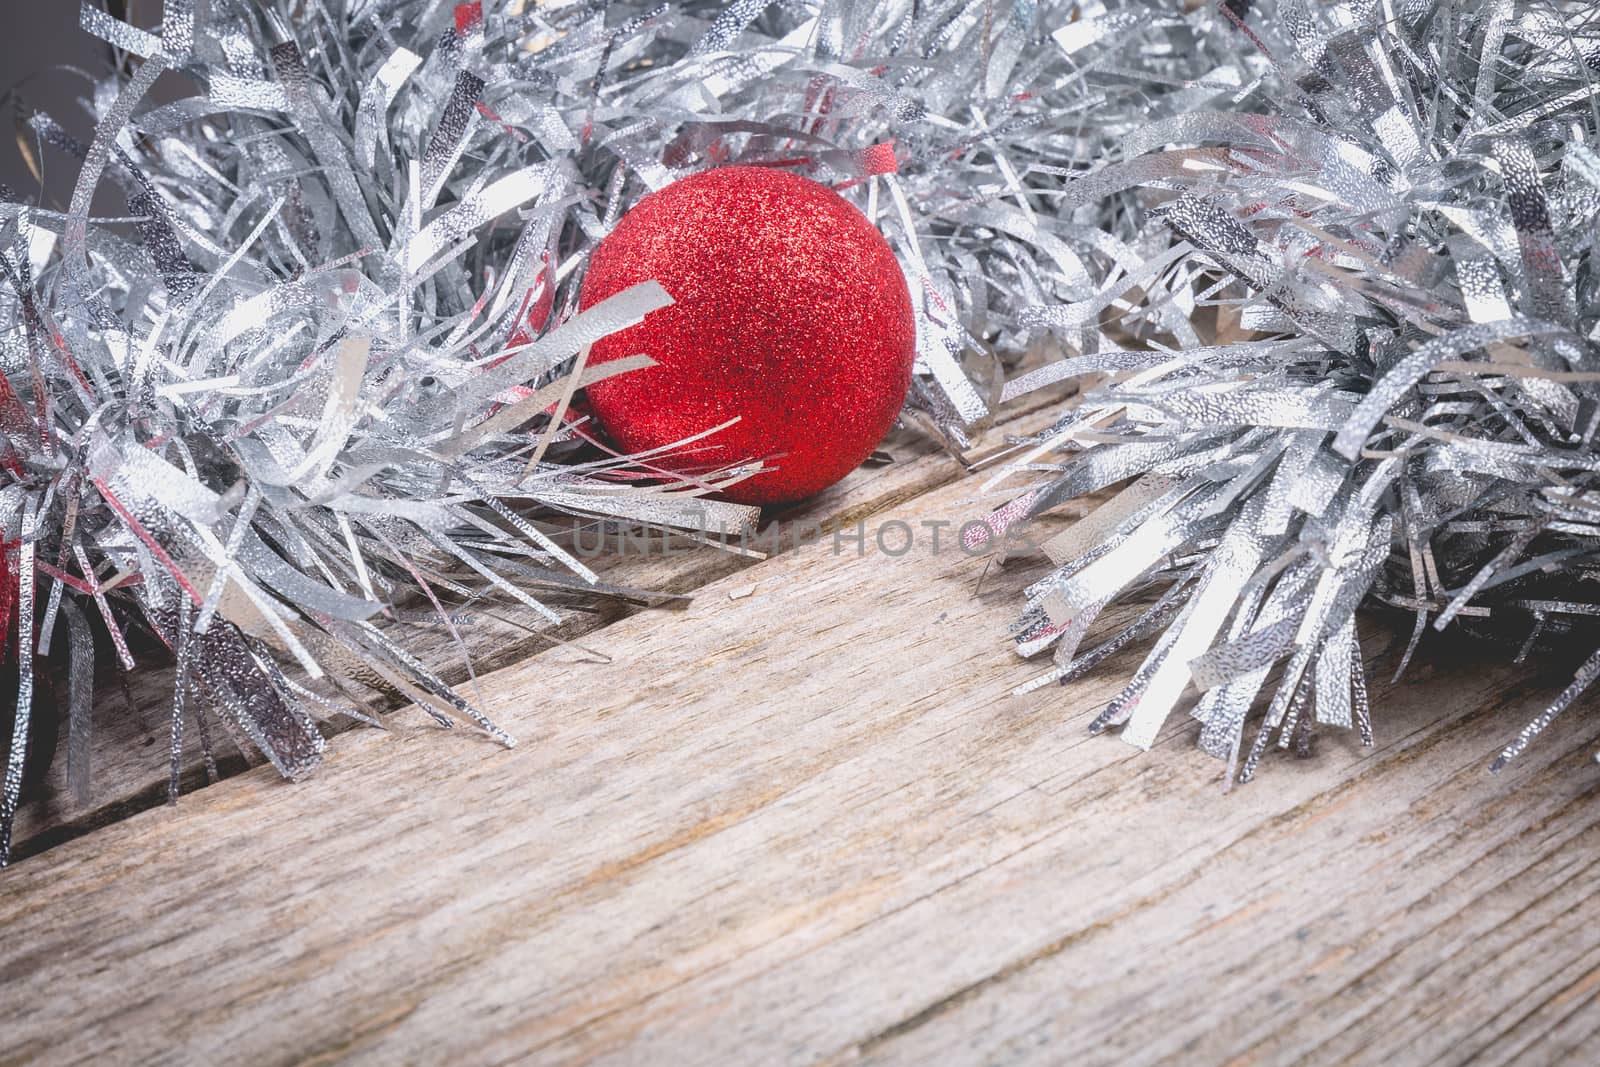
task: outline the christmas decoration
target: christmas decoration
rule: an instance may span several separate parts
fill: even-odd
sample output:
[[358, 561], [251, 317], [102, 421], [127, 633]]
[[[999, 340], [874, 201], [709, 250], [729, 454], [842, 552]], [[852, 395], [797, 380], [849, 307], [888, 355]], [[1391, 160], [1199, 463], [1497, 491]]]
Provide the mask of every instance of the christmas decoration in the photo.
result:
[[[185, 751], [229, 743], [261, 752], [289, 777], [307, 773], [320, 759], [319, 717], [361, 711], [372, 691], [418, 703], [443, 724], [462, 717], [499, 736], [488, 716], [410, 651], [417, 626], [449, 632], [470, 677], [470, 613], [500, 597], [540, 620], [557, 614], [543, 595], [607, 591], [539, 519], [553, 512], [588, 520], [747, 531], [757, 512], [713, 495], [747, 471], [671, 476], [677, 449], [635, 458], [596, 453], [578, 399], [584, 387], [648, 366], [646, 353], [595, 364], [575, 357], [671, 299], [649, 282], [579, 310], [590, 253], [639, 199], [697, 171], [744, 164], [799, 173], [848, 197], [894, 249], [912, 297], [917, 357], [905, 414], [959, 450], [989, 415], [981, 380], [1032, 336], [1015, 314], [1025, 304], [1084, 296], [1089, 275], [1020, 189], [1017, 165], [1059, 167], [1074, 156], [1079, 119], [1063, 56], [1038, 46], [1062, 14], [1019, 8], [996, 23], [976, 8], [920, 9], [903, 0], [807, 8], [760, 4], [439, 3], [425, 0], [174, 0], [150, 30], [84, 6], [82, 27], [112, 49], [113, 64], [86, 84], [86, 114], [45, 115], [15, 96], [21, 145], [32, 161], [80, 168], [64, 210], [0, 190], [4, 393], [0, 397], [0, 541], [16, 554], [18, 605], [40, 638], [20, 648], [18, 691], [51, 659], [72, 679], [69, 748], [86, 743], [95, 662], [133, 669], [147, 644], [165, 644], [174, 660], [170, 795]], [[19, 794], [12, 774], [0, 803], [0, 826], [9, 825]], [[850, 395], [847, 403], [880, 412], [893, 398]], [[691, 454], [717, 444], [715, 431], [678, 447]]]
[[[16, 589], [8, 553], [0, 545], [0, 693], [18, 696], [18, 710], [8, 715], [0, 715], [0, 752], [22, 751], [28, 754], [26, 762], [18, 761], [15, 771], [19, 796], [26, 797], [36, 791], [56, 749], [59, 724], [54, 711], [51, 677], [48, 672], [37, 672], [33, 678], [28, 708], [20, 714], [22, 683], [19, 667], [18, 635], [14, 625], [15, 597], [7, 593]], [[13, 772], [9, 758], [4, 774], [8, 778]], [[25, 739], [24, 746], [18, 746], [14, 741], [19, 736]]]
[[[989, 414], [990, 385], [1019, 352], [1064, 347], [1071, 357], [1009, 381], [1004, 397], [1086, 374], [1111, 378], [1020, 450], [1006, 476], [1032, 479], [988, 524], [997, 543], [1067, 497], [1124, 484], [1115, 501], [1051, 547], [1062, 567], [1034, 588], [1018, 637], [1023, 652], [1057, 649], [1047, 680], [1067, 681], [1137, 636], [1157, 636], [1148, 663], [1103, 719], [1145, 743], [1197, 678], [1204, 745], [1251, 768], [1267, 740], [1303, 738], [1310, 722], [1364, 723], [1368, 712], [1352, 613], [1363, 602], [1413, 612], [1418, 633], [1486, 617], [1535, 636], [1582, 629], [1591, 615], [1597, 298], [1591, 250], [1600, 186], [1595, 140], [1596, 16], [1589, 5], [1073, 2], [571, 3], [440, 4], [430, 0], [182, 0], [147, 31], [85, 6], [83, 27], [112, 46], [116, 63], [84, 92], [91, 117], [41, 114], [17, 100], [26, 150], [81, 167], [65, 211], [0, 192], [0, 536], [17, 634], [17, 735], [46, 657], [69, 678], [69, 749], [83, 738], [95, 658], [136, 665], [129, 630], [168, 646], [176, 662], [171, 755], [216, 743], [207, 723], [296, 777], [319, 760], [318, 716], [358, 710], [372, 687], [500, 736], [487, 715], [408, 650], [408, 628], [456, 623], [492, 593], [549, 620], [541, 590], [602, 591], [598, 576], [558, 543], [539, 516], [748, 530], [756, 512], [713, 495], [785, 473], [785, 455], [853, 454], [824, 427], [748, 457], [709, 434], [636, 459], [596, 451], [573, 397], [661, 370], [605, 340], [669, 306], [670, 289], [651, 281], [579, 303], [591, 254], [640, 199], [696, 172], [740, 164], [803, 175], [850, 199], [889, 244], [909, 285], [917, 356], [904, 413], [960, 450]], [[1157, 598], [1137, 624], [1085, 656], [1075, 650], [1104, 604], [1146, 588]], [[1257, 740], [1241, 757], [1244, 720], [1274, 661], [1284, 664]], [[0, 804], [0, 859], [26, 759], [12, 744]], [[193, 90], [161, 104], [148, 95], [165, 72]], [[1221, 316], [1250, 335], [1213, 343], [1206, 320]], [[893, 399], [848, 391], [849, 402], [880, 416]], [[1600, 672], [1591, 660], [1551, 715]], [[857, 312], [884, 295], [874, 286], [851, 293]], [[100, 216], [97, 189], [126, 201]]]
[[[1031, 483], [969, 535], [971, 545], [1015, 543], [1030, 520], [1075, 497], [1117, 488], [1085, 521], [1044, 544], [1057, 569], [1031, 587], [1015, 640], [1024, 656], [1053, 650], [1054, 665], [1033, 684], [1068, 683], [1134, 640], [1155, 638], [1145, 662], [1095, 723], [1147, 747], [1193, 684], [1202, 746], [1248, 780], [1269, 744], [1305, 745], [1314, 724], [1357, 728], [1370, 744], [1372, 710], [1354, 614], [1363, 603], [1406, 613], [1414, 619], [1401, 670], [1425, 632], [1476, 629], [1520, 641], [1520, 658], [1557, 633], [1598, 644], [1600, 455], [1600, 280], [1593, 251], [1600, 211], [1600, 13], [1589, 3], [1226, 4], [1181, 12], [1155, 3], [1087, 5], [1053, 35], [1073, 65], [1072, 94], [1095, 103], [1080, 129], [1089, 160], [1058, 185], [1022, 174], [1024, 192], [1094, 243], [1089, 297], [1024, 309], [1020, 320], [1075, 342], [1095, 330], [1117, 339], [1011, 381], [1006, 396], [1077, 376], [1101, 382], [1048, 429], [1025, 443], [993, 485]], [[1596, 652], [1556, 701], [1512, 740], [1495, 766], [1514, 756], [1600, 674]], [[1150, 598], [1136, 620], [1086, 652], [1081, 643], [1103, 608], [1143, 592]], [[1215, 313], [1238, 339], [1200, 337], [1192, 323]], [[1249, 741], [1245, 724], [1262, 696], [1267, 704]]]
[[597, 341], [589, 361], [596, 364], [648, 352], [657, 366], [597, 383], [587, 393], [600, 426], [628, 453], [652, 453], [738, 420], [708, 437], [702, 449], [680, 451], [661, 464], [688, 476], [759, 461], [769, 468], [721, 489], [723, 497], [754, 505], [797, 500], [832, 485], [869, 456], [900, 412], [911, 378], [915, 344], [913, 311], [899, 263], [880, 233], [847, 200], [816, 182], [786, 172], [754, 167], [726, 167], [684, 178], [638, 202], [595, 250], [583, 283], [584, 307], [652, 279], [673, 295], [674, 304], [650, 313], [641, 324]]

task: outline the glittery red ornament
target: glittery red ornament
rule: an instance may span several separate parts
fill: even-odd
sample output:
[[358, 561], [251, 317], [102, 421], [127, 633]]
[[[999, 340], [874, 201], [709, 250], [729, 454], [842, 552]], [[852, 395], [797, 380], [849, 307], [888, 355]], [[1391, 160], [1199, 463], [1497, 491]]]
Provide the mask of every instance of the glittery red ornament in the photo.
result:
[[900, 267], [884, 238], [853, 205], [825, 186], [786, 172], [753, 167], [728, 167], [695, 174], [643, 198], [596, 248], [583, 285], [580, 304], [587, 307], [644, 280], [657, 280], [676, 302], [594, 345], [589, 361], [596, 363], [646, 352], [658, 365], [608, 379], [588, 389], [591, 407], [604, 432], [625, 452], [663, 448], [737, 417], [740, 422], [652, 463], [691, 474], [760, 459], [772, 468], [736, 484], [722, 495], [735, 501], [760, 504], [798, 500], [834, 484], [871, 454], [901, 409], [913, 369], [915, 332], [911, 301]]

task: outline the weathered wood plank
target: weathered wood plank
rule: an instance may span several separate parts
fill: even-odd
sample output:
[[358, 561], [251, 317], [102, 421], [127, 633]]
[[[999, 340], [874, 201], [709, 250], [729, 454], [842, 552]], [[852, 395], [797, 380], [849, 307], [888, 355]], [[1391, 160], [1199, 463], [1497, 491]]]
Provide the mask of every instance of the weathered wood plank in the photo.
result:
[[[94, 716], [96, 727], [91, 748], [92, 788], [88, 804], [75, 804], [67, 787], [64, 747], [38, 796], [18, 812], [12, 856], [21, 859], [167, 800], [172, 670], [164, 649], [140, 649], [142, 668], [132, 675], [126, 696], [108, 663], [98, 682]], [[816, 497], [776, 513], [772, 520], [790, 540], [813, 528], [843, 526], [962, 477], [963, 468], [925, 434], [897, 431], [883, 447], [896, 461], [886, 466], [858, 470]], [[553, 628], [509, 598], [497, 598], [472, 613], [475, 621], [462, 628], [477, 673], [493, 671], [563, 641], [576, 641], [640, 609], [638, 603], [620, 599], [600, 599], [563, 611], [565, 622]], [[709, 582], [752, 564], [750, 557], [699, 547], [669, 555], [605, 554], [587, 561], [611, 584], [663, 594], [689, 594]], [[977, 463], [1003, 449], [1005, 434], [1027, 432], [1047, 424], [1059, 397], [1038, 396], [1010, 404], [968, 458]], [[468, 667], [448, 633], [440, 626], [431, 633], [413, 631], [412, 651], [454, 685], [468, 679]], [[208, 781], [192, 718], [184, 734], [191, 742], [179, 781], [185, 794], [206, 785]], [[218, 771], [225, 778], [249, 768], [246, 758], [219, 736]], [[398, 704], [376, 693], [371, 712], [388, 711]], [[336, 719], [329, 728], [342, 729], [350, 722]]]
[[[1028, 568], [995, 572], [954, 552], [929, 554], [925, 540], [913, 554], [799, 552], [712, 583], [683, 613], [628, 618], [590, 638], [614, 663], [578, 662], [556, 649], [486, 679], [499, 711], [526, 743], [507, 753], [473, 736], [423, 728], [342, 735], [320, 777], [292, 787], [259, 770], [24, 861], [4, 877], [0, 1060], [71, 1062], [95, 1057], [404, 1062], [887, 1062], [1403, 1062], [1554, 1054], [1600, 1025], [1594, 993], [1597, 906], [1583, 889], [1595, 860], [1598, 722], [1573, 715], [1497, 779], [1483, 772], [1491, 754], [1557, 684], [1466, 649], [1422, 665], [1407, 685], [1378, 695], [1379, 747], [1370, 754], [1331, 734], [1311, 761], [1273, 758], [1253, 785], [1221, 795], [1218, 766], [1192, 750], [1190, 728], [1175, 723], [1148, 755], [1083, 731], [1134, 661], [1127, 655], [1075, 686], [1010, 699], [1008, 689], [1034, 672], [1012, 659], [1001, 636]], [[909, 523], [970, 517], [971, 482], [917, 497], [889, 515]]]

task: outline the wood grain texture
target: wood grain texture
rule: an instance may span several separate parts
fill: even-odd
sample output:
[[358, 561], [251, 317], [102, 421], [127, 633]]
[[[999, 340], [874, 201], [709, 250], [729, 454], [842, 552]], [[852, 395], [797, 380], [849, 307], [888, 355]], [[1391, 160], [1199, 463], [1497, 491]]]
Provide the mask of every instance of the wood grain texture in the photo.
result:
[[[13, 837], [13, 858], [21, 859], [166, 801], [170, 768], [168, 753], [172, 699], [172, 663], [163, 648], [140, 649], [141, 668], [130, 676], [126, 694], [109, 661], [98, 679], [91, 750], [92, 788], [88, 804], [75, 804], [66, 785], [65, 741], [39, 796], [20, 809]], [[822, 494], [776, 513], [771, 521], [789, 542], [817, 528], [847, 525], [963, 476], [962, 467], [922, 433], [897, 431], [882, 447], [896, 459], [887, 466], [858, 470]], [[639, 602], [623, 599], [563, 597], [563, 624], [551, 627], [509, 597], [490, 598], [461, 632], [478, 673], [493, 671], [563, 641], [576, 641], [640, 609]], [[694, 551], [660, 555], [603, 553], [587, 560], [607, 583], [662, 594], [690, 594], [711, 581], [750, 566], [751, 558], [697, 546]], [[1061, 395], [1028, 396], [1003, 408], [997, 421], [966, 458], [978, 463], [1005, 447], [1005, 434], [1030, 432], [1046, 424]], [[430, 631], [410, 630], [409, 648], [453, 685], [470, 677], [462, 653], [443, 626]], [[183, 793], [206, 786], [208, 780], [192, 716], [184, 733], [190, 744], [180, 780]], [[261, 760], [251, 752], [251, 761], [218, 736], [219, 774], [225, 779]], [[399, 702], [375, 693], [369, 712], [392, 710]], [[328, 725], [333, 730], [348, 728], [352, 720], [338, 719]]]
[[[496, 710], [525, 742], [510, 752], [463, 732], [443, 734], [404, 711], [395, 730], [343, 734], [317, 779], [291, 786], [260, 769], [22, 862], [4, 876], [0, 1063], [131, 1060], [422, 1063], [1294, 1063], [1549, 1062], [1600, 1029], [1600, 905], [1589, 891], [1597, 854], [1600, 721], [1567, 717], [1498, 778], [1484, 771], [1494, 751], [1560, 683], [1457, 645], [1453, 660], [1425, 659], [1402, 688], [1376, 692], [1378, 747], [1364, 752], [1343, 734], [1324, 735], [1312, 760], [1273, 756], [1251, 786], [1219, 792], [1220, 766], [1192, 749], [1193, 727], [1174, 722], [1148, 754], [1083, 729], [1137, 660], [1126, 654], [1074, 686], [1008, 697], [1036, 668], [1013, 659], [1002, 636], [1031, 570], [929, 551], [925, 540], [905, 556], [803, 549], [711, 583], [684, 612], [633, 616], [590, 637], [609, 666], [551, 650], [485, 679]], [[957, 521], [982, 511], [966, 481], [909, 500], [884, 518]]]

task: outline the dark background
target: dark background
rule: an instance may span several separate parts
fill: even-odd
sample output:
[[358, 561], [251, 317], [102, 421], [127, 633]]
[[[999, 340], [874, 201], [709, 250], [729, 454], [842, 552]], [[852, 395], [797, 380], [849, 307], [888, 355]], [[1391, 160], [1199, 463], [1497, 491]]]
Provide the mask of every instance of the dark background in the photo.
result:
[[[24, 121], [32, 110], [47, 110], [71, 132], [87, 142], [94, 127], [86, 111], [75, 101], [89, 97], [90, 85], [83, 77], [57, 68], [70, 64], [103, 76], [111, 64], [111, 51], [105, 43], [78, 28], [80, 0], [0, 0], [0, 92], [9, 90], [0, 117], [6, 133], [0, 139], [0, 180], [30, 201], [37, 197], [40, 188], [25, 164], [16, 143], [19, 98], [24, 108], [19, 118]], [[45, 179], [44, 205], [64, 210], [77, 174], [76, 162], [54, 150], [37, 151]], [[162, 0], [91, 0], [111, 14], [149, 29], [158, 23]]]

